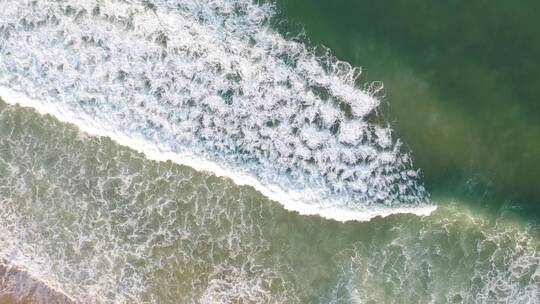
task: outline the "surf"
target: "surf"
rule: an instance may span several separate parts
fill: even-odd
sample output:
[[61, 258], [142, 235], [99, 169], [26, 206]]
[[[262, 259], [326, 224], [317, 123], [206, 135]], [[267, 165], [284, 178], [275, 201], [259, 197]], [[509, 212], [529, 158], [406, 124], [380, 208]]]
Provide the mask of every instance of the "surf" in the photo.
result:
[[[197, 301], [203, 303], [233, 303], [245, 301], [261, 303], [305, 303], [317, 296], [325, 303], [373, 299], [417, 299], [443, 302], [452, 299], [515, 299], [518, 303], [538, 298], [538, 229], [507, 218], [464, 208], [470, 203], [434, 198], [440, 208], [429, 217], [399, 216], [362, 223], [343, 224], [289, 213], [248, 187], [239, 187], [230, 180], [199, 172], [185, 166], [149, 160], [143, 155], [103, 137], [89, 136], [73, 125], [59, 122], [56, 118], [36, 113], [33, 109], [6, 105], [0, 101], [0, 250], [0, 256], [13, 272], [24, 275], [8, 276], [16, 296], [22, 296], [37, 284], [57, 295], [88, 303], [180, 303]], [[381, 287], [381, 281], [392, 285], [391, 294]], [[433, 283], [419, 289], [428, 274]], [[313, 286], [313, 280], [326, 279], [327, 284]], [[447, 265], [458, 265], [449, 275]], [[305, 252], [315, 252], [310, 259]], [[454, 263], [465, 256], [464, 263]]]
[[237, 185], [248, 185], [292, 211], [342, 221], [367, 221], [374, 217], [400, 213], [429, 214], [436, 208], [432, 204], [408, 153], [402, 152], [400, 142], [393, 139], [391, 127], [373, 122], [379, 103], [374, 90], [360, 88], [357, 82], [360, 70], [329, 55], [318, 56], [302, 43], [285, 38], [271, 29], [268, 23], [275, 11], [270, 4], [255, 4], [250, 1], [206, 1], [198, 4], [187, 1], [99, 1], [74, 1], [58, 3], [54, 1], [34, 2], [8, 1], [0, 16], [0, 97], [8, 103], [31, 107], [43, 114], [49, 114], [64, 122], [72, 123], [90, 135], [108, 137], [121, 144], [143, 153], [150, 159], [173, 162], [232, 179]]

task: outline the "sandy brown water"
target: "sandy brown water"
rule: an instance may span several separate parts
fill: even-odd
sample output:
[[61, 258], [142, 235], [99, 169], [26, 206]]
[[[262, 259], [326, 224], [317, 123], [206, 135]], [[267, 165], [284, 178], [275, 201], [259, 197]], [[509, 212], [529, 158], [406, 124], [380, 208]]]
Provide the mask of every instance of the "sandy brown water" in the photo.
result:
[[48, 286], [43, 282], [31, 277], [27, 272], [16, 267], [10, 265], [5, 261], [0, 261], [0, 304], [15, 304], [38, 303], [71, 304], [71, 303], [76, 303], [67, 297], [67, 296]]

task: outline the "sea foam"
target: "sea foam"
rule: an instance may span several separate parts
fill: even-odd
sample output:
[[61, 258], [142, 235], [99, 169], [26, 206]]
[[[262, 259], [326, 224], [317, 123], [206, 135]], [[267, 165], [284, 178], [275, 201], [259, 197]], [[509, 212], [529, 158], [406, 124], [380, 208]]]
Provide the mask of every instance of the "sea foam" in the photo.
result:
[[400, 143], [391, 139], [391, 128], [373, 122], [379, 100], [369, 91], [357, 87], [358, 69], [327, 56], [318, 57], [301, 43], [284, 38], [268, 26], [275, 10], [269, 5], [254, 4], [250, 1], [72, 1], [6, 1], [0, 17], [0, 95], [7, 103], [18, 103], [76, 125], [89, 134], [109, 137], [119, 143], [144, 153], [148, 158], [161, 161], [168, 160], [230, 178], [237, 184], [252, 186], [270, 199], [280, 202], [285, 208], [307, 215], [317, 215], [342, 221], [361, 220], [403, 212], [425, 215], [434, 210], [407, 153], [400, 152]]

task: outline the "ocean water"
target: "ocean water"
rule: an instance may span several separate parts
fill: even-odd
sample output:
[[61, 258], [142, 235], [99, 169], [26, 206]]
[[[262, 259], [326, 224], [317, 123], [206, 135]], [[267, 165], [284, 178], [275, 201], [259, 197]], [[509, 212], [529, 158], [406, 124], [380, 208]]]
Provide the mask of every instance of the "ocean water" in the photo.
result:
[[466, 1], [437, 2], [388, 0], [373, 2], [356, 0], [318, 1], [294, 0], [278, 2], [282, 18], [289, 21], [280, 25], [281, 31], [293, 33], [304, 31], [311, 44], [327, 46], [338, 58], [363, 68], [363, 81], [380, 81], [385, 85], [381, 112], [392, 125], [396, 135], [413, 151], [415, 165], [422, 169], [424, 182], [432, 196], [467, 198], [472, 206], [497, 211], [510, 208], [534, 221], [540, 218], [540, 192], [537, 187], [540, 176], [540, 116], [539, 97], [540, 67], [536, 59], [540, 49], [540, 43], [537, 16], [540, 12], [540, 4], [535, 1], [477, 1], [473, 3]]
[[[353, 57], [336, 40], [361, 46], [363, 39], [332, 34], [348, 6], [344, 3], [320, 12], [307, 2], [257, 3], [249, 1], [4, 1], [0, 17], [0, 292], [0, 299], [62, 303], [536, 303], [540, 298], [540, 232], [537, 222], [518, 211], [532, 207], [536, 193], [525, 186], [510, 193], [496, 173], [471, 189], [462, 187], [476, 181], [459, 170], [467, 165], [472, 174], [488, 174], [490, 161], [463, 157], [453, 171], [444, 171], [449, 162], [438, 149], [446, 137], [433, 135], [438, 129], [426, 128], [408, 143], [412, 131], [424, 126], [421, 117], [404, 115], [411, 108], [409, 92], [402, 99], [396, 90], [413, 91], [425, 97], [417, 102], [431, 115], [443, 117], [432, 124], [455, 131], [457, 112], [454, 104], [445, 104], [414, 70], [417, 66], [404, 57], [364, 48], [365, 55], [380, 54], [379, 60]], [[354, 66], [382, 63], [387, 58], [394, 58], [373, 71], [388, 72], [384, 90]], [[533, 185], [537, 164], [532, 161], [523, 183]], [[534, 138], [539, 123], [531, 117], [527, 134]], [[478, 144], [463, 143], [462, 149], [489, 148], [481, 139]], [[511, 150], [505, 145], [493, 153], [495, 160]], [[510, 115], [516, 130], [526, 129], [525, 123]], [[534, 143], [519, 150], [536, 157]], [[523, 204], [505, 198], [509, 197], [532, 198]], [[418, 146], [431, 135], [432, 148]], [[306, 36], [298, 35], [297, 22], [305, 27]], [[316, 45], [328, 45], [332, 51], [313, 49]], [[314, 22], [327, 16], [328, 24]], [[502, 172], [512, 164], [498, 166]]]

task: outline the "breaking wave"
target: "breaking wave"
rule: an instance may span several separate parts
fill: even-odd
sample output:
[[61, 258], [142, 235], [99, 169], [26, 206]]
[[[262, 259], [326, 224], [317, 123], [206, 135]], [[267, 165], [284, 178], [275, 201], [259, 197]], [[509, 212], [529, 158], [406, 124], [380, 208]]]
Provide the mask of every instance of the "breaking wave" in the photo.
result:
[[427, 194], [411, 164], [409, 155], [400, 151], [400, 144], [392, 139], [390, 127], [373, 122], [379, 101], [374, 95], [376, 89], [361, 89], [356, 85], [359, 70], [329, 56], [318, 57], [301, 43], [286, 39], [269, 27], [268, 22], [274, 13], [271, 4], [255, 4], [248, 0], [160, 1], [18, 1], [5, 1], [0, 16], [0, 95], [7, 103], [20, 103], [74, 124], [89, 134], [109, 137], [121, 144], [142, 152], [152, 160], [169, 160], [233, 179], [238, 184], [252, 186], [266, 196], [301, 214], [314, 214], [338, 220], [368, 220], [373, 217], [402, 212], [428, 214], [435, 208], [427, 202]]
[[339, 223], [293, 214], [268, 201], [259, 193], [248, 187], [238, 187], [230, 181], [169, 162], [155, 162], [106, 138], [88, 136], [73, 126], [17, 106], [7, 106], [0, 101], [0, 300], [5, 300], [5, 293], [32, 302], [79, 303], [369, 303], [373, 302], [450, 303], [531, 303], [540, 296], [540, 241], [537, 228], [524, 226], [503, 218], [497, 219], [458, 208], [441, 207], [429, 217], [399, 216], [362, 223]]

